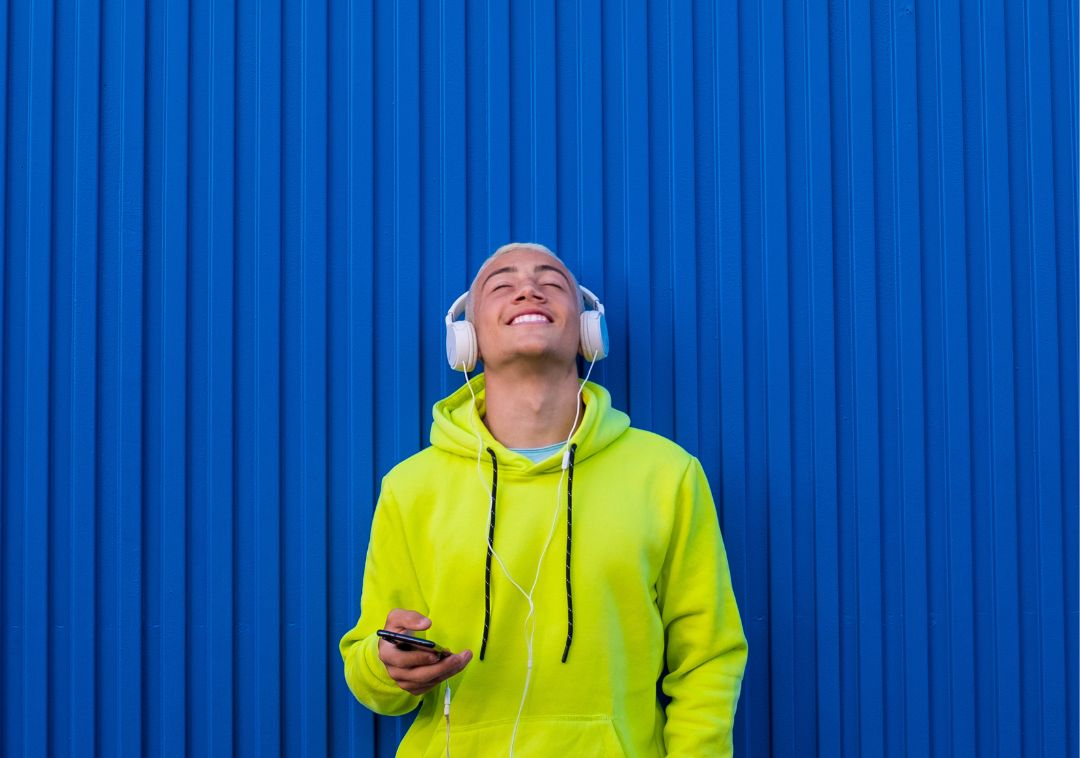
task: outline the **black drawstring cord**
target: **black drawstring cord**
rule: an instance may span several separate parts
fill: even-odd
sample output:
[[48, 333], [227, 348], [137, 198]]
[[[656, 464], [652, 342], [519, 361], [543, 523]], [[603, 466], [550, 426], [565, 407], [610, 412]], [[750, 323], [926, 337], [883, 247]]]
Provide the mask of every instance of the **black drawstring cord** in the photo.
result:
[[497, 460], [495, 452], [489, 447], [487, 451], [491, 458], [493, 471], [490, 495], [490, 510], [485, 571], [485, 614], [482, 641], [480, 653], [480, 660], [484, 659], [489, 632], [491, 613], [491, 569], [496, 513], [497, 471]]
[[[489, 633], [491, 614], [491, 564], [493, 552], [492, 546], [494, 537], [496, 513], [497, 479], [498, 474], [496, 453], [490, 448], [486, 448], [492, 460], [492, 477], [489, 524], [485, 568], [485, 615], [479, 660], [484, 660]], [[565, 572], [568, 623], [567, 624], [567, 636], [561, 661], [566, 663], [573, 636], [573, 606], [571, 572], [572, 534], [572, 498], [574, 463], [577, 444], [572, 444], [569, 449], [567, 487], [567, 530]]]
[[561, 661], [566, 663], [573, 636], [573, 608], [571, 574], [572, 519], [572, 500], [574, 461], [577, 444], [572, 444], [569, 449], [567, 492], [567, 514], [566, 547], [566, 588], [568, 621], [566, 641]]

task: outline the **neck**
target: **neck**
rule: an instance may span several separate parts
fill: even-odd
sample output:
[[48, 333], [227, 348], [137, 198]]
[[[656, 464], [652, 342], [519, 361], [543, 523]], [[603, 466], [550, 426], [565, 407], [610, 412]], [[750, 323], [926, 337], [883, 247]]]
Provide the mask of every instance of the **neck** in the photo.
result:
[[540, 371], [511, 368], [500, 370], [485, 369], [485, 399], [486, 409], [484, 421], [493, 436], [503, 445], [510, 448], [538, 448], [566, 440], [571, 433], [577, 411], [579, 382], [575, 363], [565, 367], [547, 367]]

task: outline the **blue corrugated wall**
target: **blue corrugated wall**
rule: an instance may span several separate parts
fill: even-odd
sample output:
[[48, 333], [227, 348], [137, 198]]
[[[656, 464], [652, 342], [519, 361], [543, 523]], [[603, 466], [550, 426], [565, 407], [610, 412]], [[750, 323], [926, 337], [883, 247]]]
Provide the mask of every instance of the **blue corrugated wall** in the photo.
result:
[[1075, 0], [628, 2], [161, 0], [13, 0], [0, 13], [2, 363], [0, 752], [4, 755], [391, 755], [403, 722], [369, 715], [347, 693], [335, 643], [357, 616], [362, 559], [379, 476], [425, 443], [429, 405], [461, 381], [443, 363], [441, 315], [491, 249], [514, 238], [551, 244], [607, 304], [614, 350], [596, 372], [637, 425], [671, 436], [701, 458], [715, 490], [751, 651], [735, 735], [742, 756], [1077, 756], [1078, 750], [1077, 6]]

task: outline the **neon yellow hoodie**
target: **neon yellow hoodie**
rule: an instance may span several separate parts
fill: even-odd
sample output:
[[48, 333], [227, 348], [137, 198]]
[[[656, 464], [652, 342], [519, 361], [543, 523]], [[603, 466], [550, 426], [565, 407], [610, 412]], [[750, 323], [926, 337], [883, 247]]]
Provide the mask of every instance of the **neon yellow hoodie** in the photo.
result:
[[[394, 607], [418, 611], [433, 620], [427, 636], [455, 651], [473, 649], [474, 659], [452, 681], [451, 750], [454, 756], [506, 756], [526, 677], [526, 600], [509, 582], [497, 557], [518, 584], [529, 590], [554, 517], [558, 524], [541, 564], [536, 591], [532, 676], [515, 743], [515, 756], [730, 756], [731, 733], [747, 652], [710, 490], [699, 462], [670, 440], [630, 427], [627, 415], [611, 408], [608, 392], [592, 382], [584, 386], [585, 414], [573, 439], [573, 465], [564, 472], [560, 453], [536, 464], [496, 442], [483, 424], [483, 375], [474, 378], [479, 414], [466, 386], [435, 405], [430, 447], [400, 463], [384, 479], [371, 530], [358, 624], [340, 640], [347, 682], [359, 701], [377, 713], [397, 715], [421, 708], [400, 746], [398, 756], [442, 756], [445, 748], [444, 684], [418, 698], [398, 688], [379, 659], [376, 632]], [[496, 479], [494, 548], [497, 558], [490, 561], [490, 593], [485, 597], [493, 473]], [[657, 682], [671, 700], [664, 708], [657, 699]], [[478, 432], [483, 440], [478, 474]]]

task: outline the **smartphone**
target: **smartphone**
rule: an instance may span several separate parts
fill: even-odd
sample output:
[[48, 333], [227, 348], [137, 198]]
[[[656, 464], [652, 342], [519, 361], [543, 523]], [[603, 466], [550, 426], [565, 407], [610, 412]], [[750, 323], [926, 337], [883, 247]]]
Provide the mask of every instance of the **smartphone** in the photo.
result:
[[449, 649], [431, 640], [416, 637], [383, 629], [380, 629], [375, 633], [381, 638], [393, 643], [399, 648], [405, 650], [412, 649], [417, 650], [434, 652], [441, 657], [447, 656], [452, 654]]

